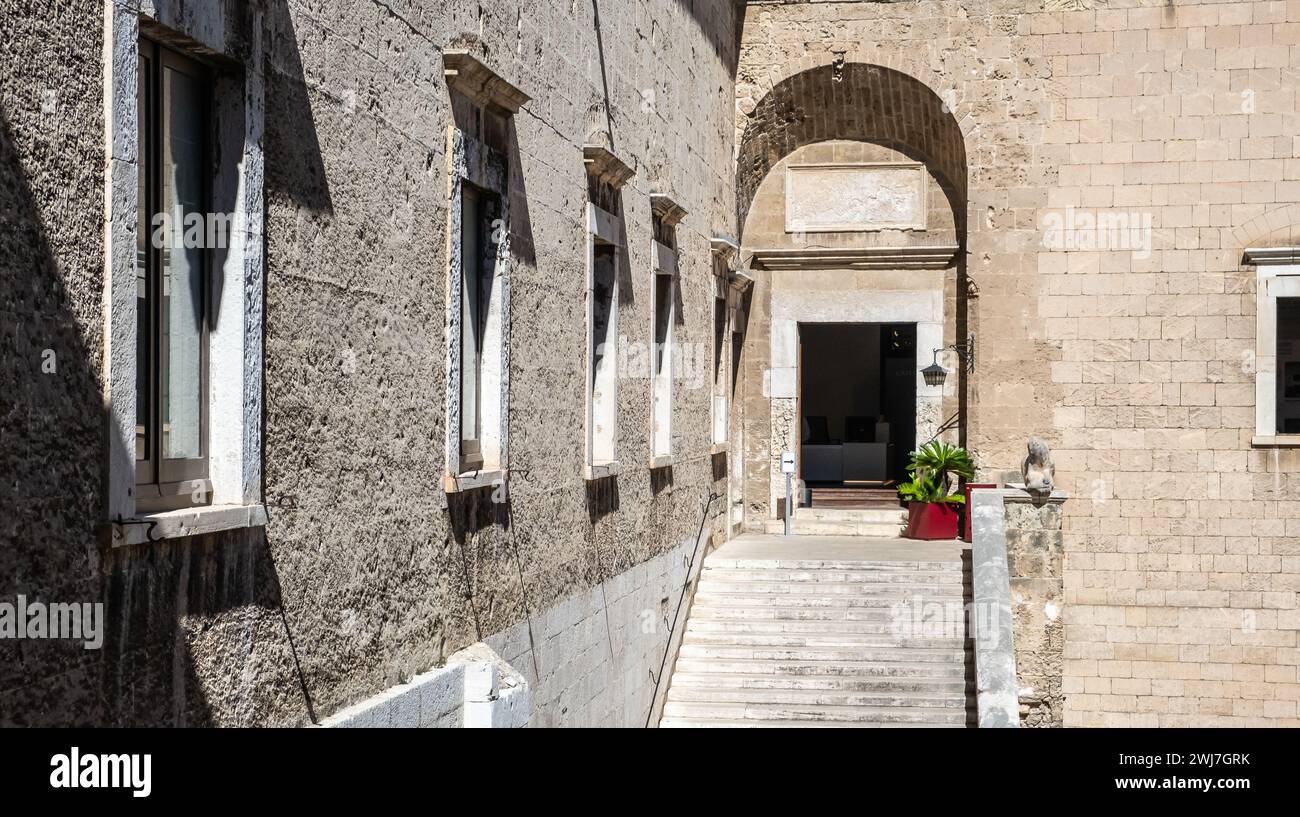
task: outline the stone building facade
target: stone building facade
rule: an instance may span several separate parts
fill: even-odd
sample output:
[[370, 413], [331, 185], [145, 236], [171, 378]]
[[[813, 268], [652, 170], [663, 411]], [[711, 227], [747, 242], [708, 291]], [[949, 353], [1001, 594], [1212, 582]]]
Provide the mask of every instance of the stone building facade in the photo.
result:
[[[381, 693], [483, 640], [529, 680], [536, 725], [649, 723], [676, 607], [704, 548], [741, 530], [760, 530], [781, 511], [780, 454], [799, 440], [800, 325], [857, 322], [912, 325], [918, 367], [943, 346], [974, 346], [974, 364], [945, 352], [943, 385], [915, 381], [915, 440], [939, 434], [970, 447], [985, 478], [1016, 469], [1030, 432], [1049, 440], [1068, 502], [1061, 506], [1060, 685], [1047, 705], [1067, 726], [1299, 724], [1300, 434], [1286, 431], [1288, 309], [1300, 263], [1300, 0], [962, 0], [958, 2], [733, 2], [726, 0], [400, 2], [64, 0], [0, 8], [0, 506], [0, 599], [103, 603], [105, 640], [97, 651], [68, 640], [0, 640], [0, 724], [307, 725]], [[205, 263], [206, 389], [197, 410], [206, 433], [203, 509], [149, 510], [142, 482], [137, 395], [140, 212], [150, 213], [152, 100], [139, 89], [156, 64], [194, 66], [210, 96], [206, 189], [240, 225]], [[467, 264], [486, 258], [482, 338], [467, 342]], [[848, 221], [820, 206], [844, 179], [880, 194]], [[480, 399], [467, 422], [467, 383]]]
[[[981, 3], [747, 3], [736, 84], [737, 210], [754, 225], [766, 173], [796, 147], [829, 139], [864, 139], [911, 153], [954, 187], [961, 252], [947, 275], [955, 279], [956, 333], [948, 342], [974, 335], [979, 353], [965, 383], [947, 382], [965, 409], [959, 431], [986, 477], [1017, 467], [1029, 433], [1043, 434], [1054, 448], [1059, 485], [1073, 495], [1063, 507], [1063, 719], [1066, 726], [1297, 724], [1300, 534], [1294, 507], [1295, 440], [1273, 418], [1277, 338], [1284, 317], [1260, 280], [1294, 272], [1300, 232], [1300, 122], [1295, 102], [1300, 72], [1300, 3], [1290, 2], [1159, 2], [1139, 0], [993, 0]], [[762, 457], [782, 424], [763, 427], [764, 399], [751, 391], [746, 398], [746, 502], [764, 512], [771, 464]], [[771, 340], [750, 332], [749, 374], [757, 378]], [[914, 80], [932, 95], [911, 93]]]

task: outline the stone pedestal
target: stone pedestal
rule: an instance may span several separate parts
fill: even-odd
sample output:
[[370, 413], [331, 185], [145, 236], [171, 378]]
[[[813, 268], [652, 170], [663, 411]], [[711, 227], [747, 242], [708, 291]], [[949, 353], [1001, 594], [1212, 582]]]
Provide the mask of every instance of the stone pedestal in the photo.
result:
[[1008, 489], [1003, 491], [1006, 544], [1021, 726], [1030, 727], [1058, 727], [1062, 725], [1063, 709], [1062, 681], [1064, 632], [1063, 625], [1063, 543], [1061, 506], [1067, 496], [1058, 490], [1049, 497], [1036, 499], [1022, 490]]

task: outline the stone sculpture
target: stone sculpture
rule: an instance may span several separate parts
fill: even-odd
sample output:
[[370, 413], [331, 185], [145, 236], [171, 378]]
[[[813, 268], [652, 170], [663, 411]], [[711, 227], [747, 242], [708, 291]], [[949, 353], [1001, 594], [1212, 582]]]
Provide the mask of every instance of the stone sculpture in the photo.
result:
[[1022, 465], [1022, 477], [1026, 490], [1036, 494], [1050, 494], [1054, 486], [1054, 465], [1051, 460], [1047, 444], [1039, 438], [1033, 437], [1028, 440], [1028, 454]]

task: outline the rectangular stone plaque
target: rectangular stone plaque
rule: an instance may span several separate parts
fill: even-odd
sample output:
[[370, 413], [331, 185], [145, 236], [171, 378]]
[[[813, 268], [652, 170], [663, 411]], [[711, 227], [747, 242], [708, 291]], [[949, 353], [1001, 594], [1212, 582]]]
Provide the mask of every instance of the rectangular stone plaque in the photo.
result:
[[867, 231], [889, 229], [927, 229], [926, 176], [922, 163], [903, 163], [817, 164], [791, 165], [786, 170], [785, 226], [786, 232]]

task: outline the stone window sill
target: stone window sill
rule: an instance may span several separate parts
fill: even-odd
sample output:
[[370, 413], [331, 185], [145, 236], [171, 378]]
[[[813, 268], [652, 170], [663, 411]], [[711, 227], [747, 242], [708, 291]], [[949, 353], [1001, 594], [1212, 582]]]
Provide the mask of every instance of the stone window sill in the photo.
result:
[[1287, 435], [1270, 435], [1254, 436], [1252, 439], [1252, 446], [1257, 447], [1300, 447], [1300, 435]]
[[200, 535], [234, 529], [264, 527], [267, 523], [267, 514], [263, 504], [250, 505], [219, 505], [188, 508], [140, 515], [124, 522], [110, 522], [112, 546], [119, 547]]
[[715, 455], [729, 452], [729, 443], [725, 442], [713, 443], [710, 450], [710, 453]]
[[506, 471], [502, 469], [493, 469], [489, 470], [483, 470], [457, 475], [448, 474], [444, 475], [444, 489], [446, 493], [457, 493], [483, 487], [499, 485], [503, 483], [506, 477]]
[[592, 464], [584, 466], [584, 479], [587, 481], [593, 481], [615, 476], [619, 474], [621, 466], [618, 460], [606, 463]]
[[671, 467], [675, 464], [675, 455], [665, 455], [650, 457], [649, 464], [650, 469], [659, 469]]

